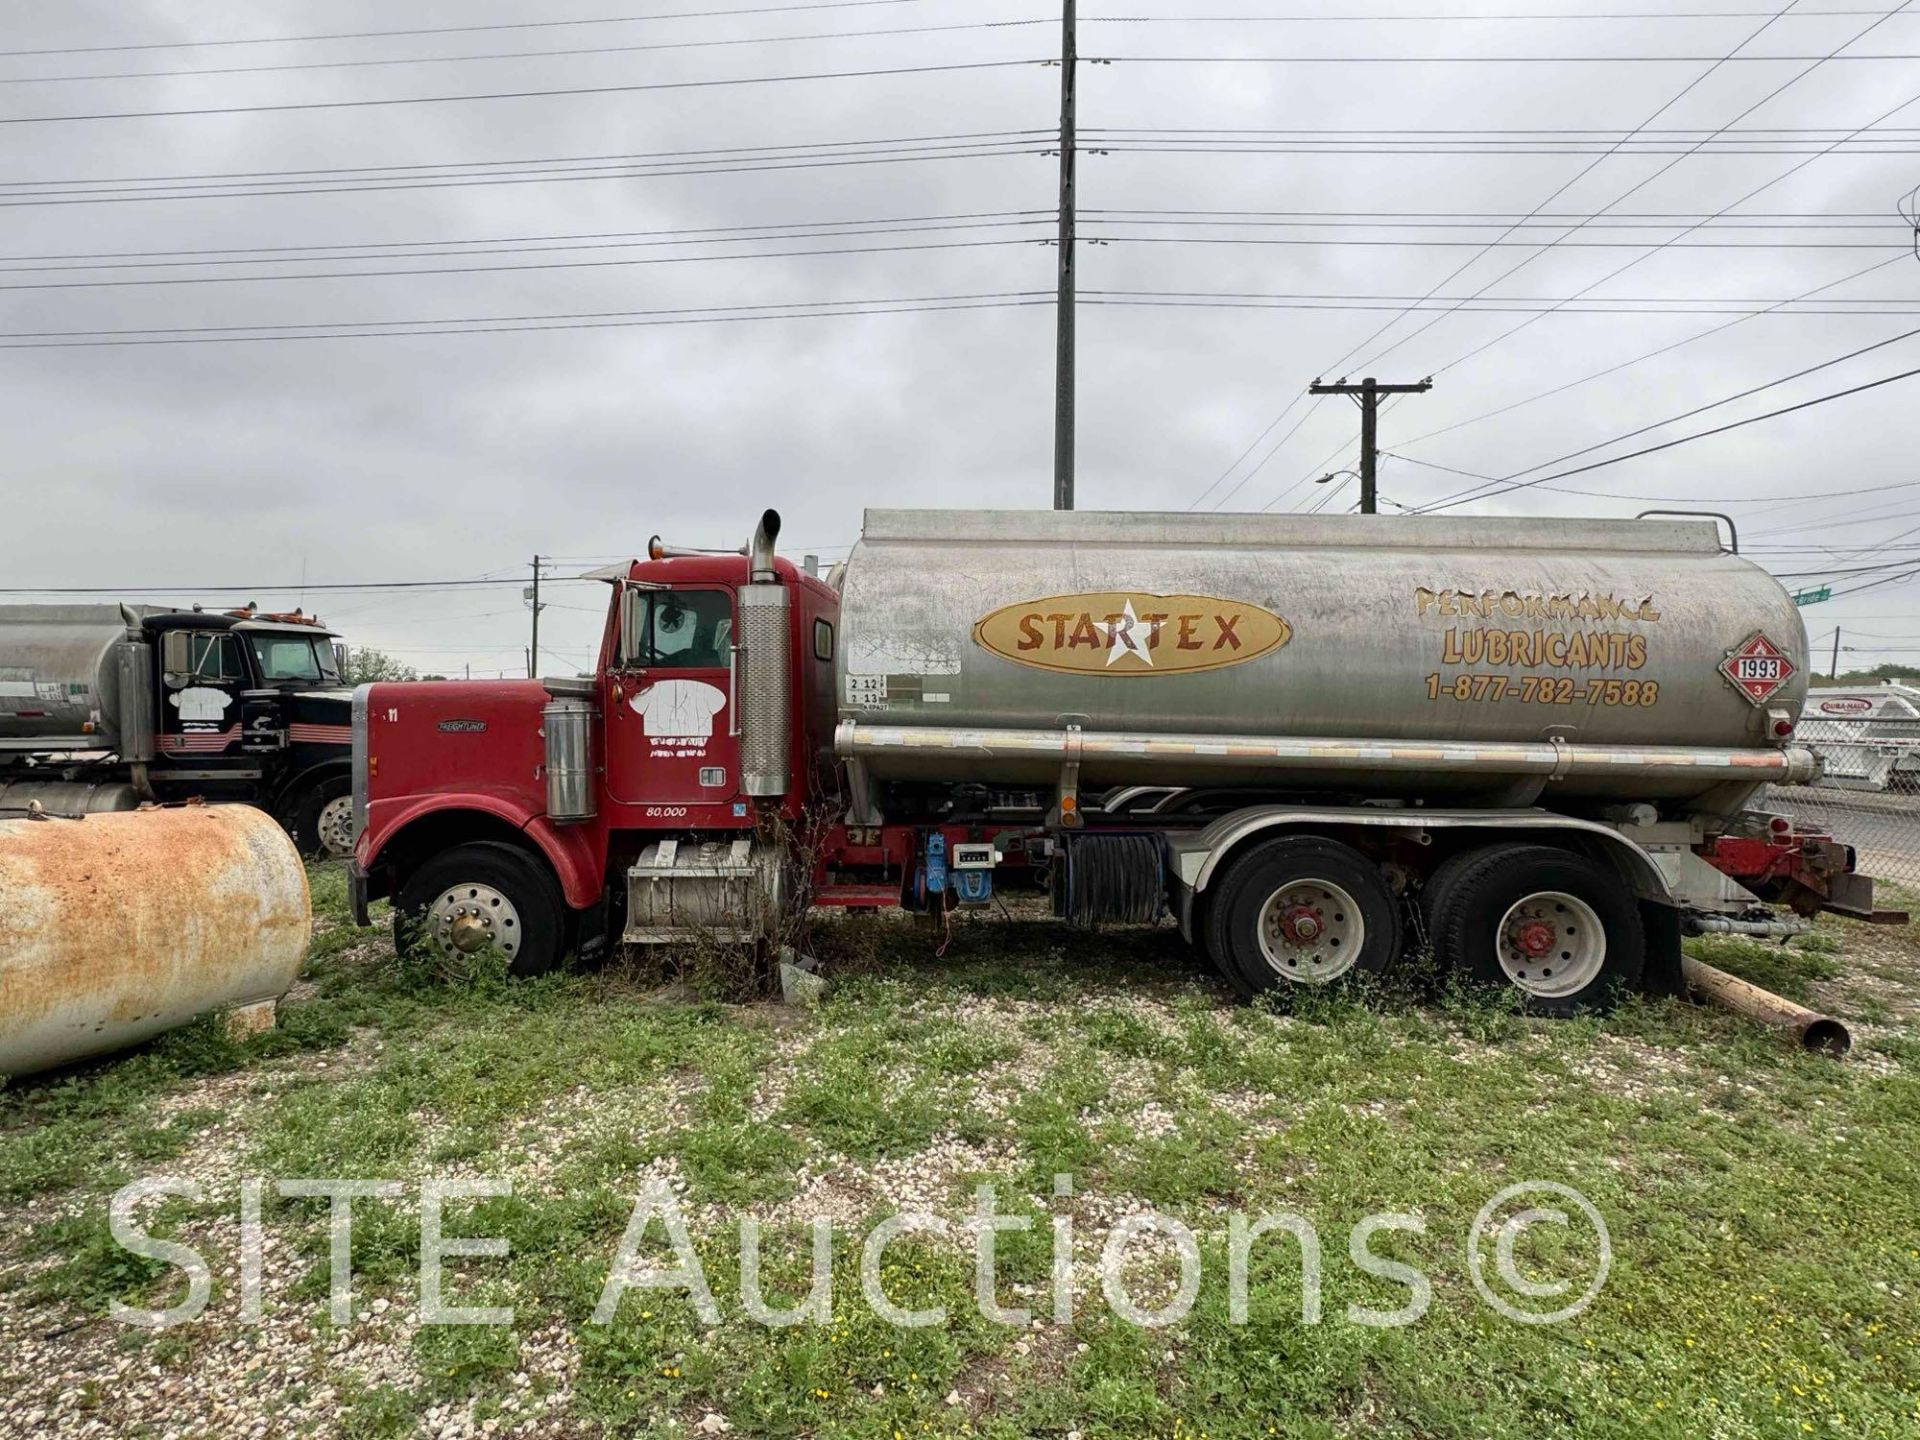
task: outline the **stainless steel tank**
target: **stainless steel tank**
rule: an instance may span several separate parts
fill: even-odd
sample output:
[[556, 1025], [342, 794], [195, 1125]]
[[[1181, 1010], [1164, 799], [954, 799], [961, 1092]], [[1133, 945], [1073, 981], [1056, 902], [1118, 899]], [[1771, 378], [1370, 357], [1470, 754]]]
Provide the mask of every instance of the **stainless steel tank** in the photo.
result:
[[1681, 797], [1809, 773], [1813, 762], [1775, 729], [1799, 714], [1808, 671], [1803, 621], [1785, 591], [1757, 565], [1723, 551], [1712, 522], [870, 510], [843, 575], [837, 748], [878, 778], [1039, 782], [1078, 762], [1081, 784], [1179, 783], [1210, 769], [1224, 782], [1416, 796], [1489, 788], [1501, 776], [1543, 776], [1559, 796]]
[[0, 819], [0, 1075], [19, 1075], [131, 1045], [215, 1009], [277, 999], [293, 984], [305, 955], [312, 922], [305, 870], [291, 841], [271, 816], [247, 806], [154, 808], [75, 819]]
[[[125, 684], [125, 676], [141, 672], [136, 662], [144, 643], [130, 639], [130, 627], [152, 609], [105, 604], [63, 604], [55, 605], [0, 605], [0, 740], [80, 739], [100, 749], [117, 749], [123, 728], [123, 707], [138, 706], [151, 727], [151, 699], [149, 689]], [[137, 752], [127, 758], [150, 758], [151, 734], [133, 737]]]

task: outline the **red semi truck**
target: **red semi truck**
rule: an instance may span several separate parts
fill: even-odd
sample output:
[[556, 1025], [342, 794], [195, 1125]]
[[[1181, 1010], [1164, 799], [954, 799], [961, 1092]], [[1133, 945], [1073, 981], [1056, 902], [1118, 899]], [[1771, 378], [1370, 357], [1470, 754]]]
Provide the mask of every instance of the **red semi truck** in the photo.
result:
[[602, 573], [612, 592], [594, 675], [571, 680], [363, 685], [354, 696], [355, 908], [389, 896], [408, 936], [464, 951], [497, 946], [520, 974], [620, 945], [769, 941], [806, 906], [948, 908], [990, 903], [996, 883], [1039, 882], [1062, 917], [1078, 923], [1174, 921], [1243, 992], [1381, 970], [1427, 938], [1446, 965], [1521, 990], [1533, 1009], [1562, 1014], [1632, 987], [1673, 984], [1682, 932], [1788, 933], [1801, 923], [1768, 907], [1876, 914], [1849, 849], [1758, 807], [1768, 783], [1807, 783], [1817, 762], [1792, 740], [1808, 669], [1798, 612], [1769, 575], [1722, 548], [1710, 523], [873, 511], [851, 558], [824, 579], [774, 554], [780, 518], [770, 510], [741, 552], [680, 552], [653, 541], [647, 557]]

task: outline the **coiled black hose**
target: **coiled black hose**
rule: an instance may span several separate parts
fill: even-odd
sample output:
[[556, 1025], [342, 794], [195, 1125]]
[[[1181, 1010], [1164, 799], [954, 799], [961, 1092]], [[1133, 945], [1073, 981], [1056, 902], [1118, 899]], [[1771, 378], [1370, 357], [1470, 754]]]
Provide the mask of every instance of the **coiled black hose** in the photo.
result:
[[1164, 911], [1164, 855], [1162, 838], [1155, 834], [1070, 834], [1064, 837], [1053, 875], [1053, 908], [1056, 916], [1076, 925], [1088, 927], [1104, 923], [1149, 924], [1158, 920]]

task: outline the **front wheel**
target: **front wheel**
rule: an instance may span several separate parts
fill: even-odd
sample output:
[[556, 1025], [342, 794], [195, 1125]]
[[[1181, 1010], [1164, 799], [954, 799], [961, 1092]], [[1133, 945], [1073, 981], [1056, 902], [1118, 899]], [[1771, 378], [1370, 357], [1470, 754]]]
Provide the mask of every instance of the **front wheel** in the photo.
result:
[[514, 976], [542, 975], [558, 967], [565, 950], [567, 910], [559, 886], [544, 863], [515, 846], [481, 841], [445, 851], [420, 866], [401, 887], [394, 906], [395, 944], [403, 955], [432, 945], [451, 955], [471, 955], [497, 948]]
[[1248, 996], [1289, 985], [1327, 985], [1353, 974], [1383, 972], [1399, 955], [1403, 938], [1398, 906], [1376, 867], [1350, 846], [1315, 836], [1266, 841], [1230, 865], [1204, 921], [1206, 948], [1224, 975]]
[[354, 828], [350, 779], [343, 775], [323, 780], [308, 787], [293, 808], [291, 830], [297, 846], [303, 854], [313, 858], [340, 859], [351, 855], [357, 837]]
[[1489, 848], [1451, 880], [1436, 919], [1440, 959], [1480, 984], [1517, 988], [1531, 1013], [1559, 1016], [1609, 1005], [1619, 994], [1638, 986], [1645, 964], [1646, 944], [1637, 901], [1617, 875], [1590, 858], [1549, 846], [1512, 845]]

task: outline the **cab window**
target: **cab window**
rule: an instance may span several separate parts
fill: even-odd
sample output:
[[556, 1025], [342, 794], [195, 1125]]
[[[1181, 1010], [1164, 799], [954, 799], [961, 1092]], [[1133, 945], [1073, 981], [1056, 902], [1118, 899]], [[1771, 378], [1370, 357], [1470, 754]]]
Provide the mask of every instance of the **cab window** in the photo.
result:
[[642, 668], [723, 668], [729, 664], [733, 630], [731, 594], [716, 590], [680, 590], [635, 594], [625, 646], [627, 664]]
[[335, 679], [330, 645], [307, 636], [257, 633], [249, 637], [264, 679], [268, 681], [320, 681]]
[[167, 646], [168, 676], [170, 683], [180, 685], [204, 682], [222, 683], [244, 681], [245, 674], [234, 638], [228, 631], [174, 631]]

